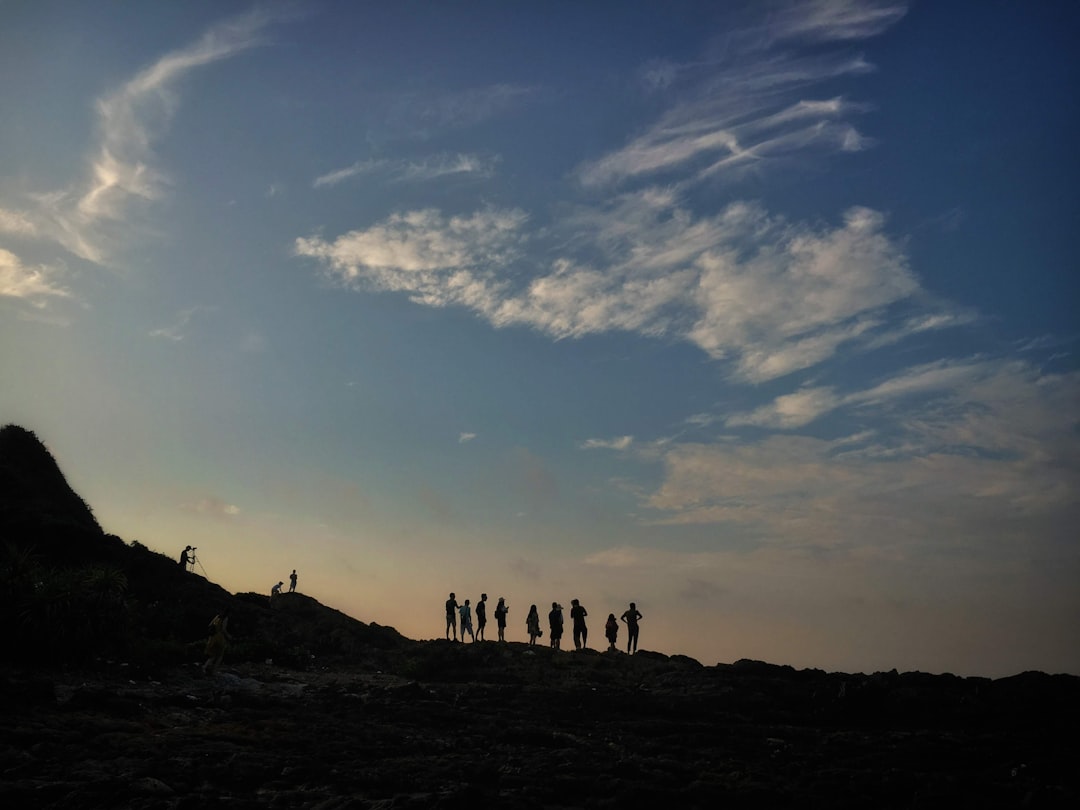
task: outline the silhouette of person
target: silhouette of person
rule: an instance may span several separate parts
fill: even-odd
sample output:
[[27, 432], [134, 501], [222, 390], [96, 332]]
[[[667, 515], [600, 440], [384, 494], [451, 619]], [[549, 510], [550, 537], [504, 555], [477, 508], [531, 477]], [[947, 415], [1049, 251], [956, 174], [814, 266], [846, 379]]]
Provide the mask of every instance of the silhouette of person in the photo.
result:
[[290, 575], [290, 584], [289, 591], [290, 593], [295, 592], [297, 583], [297, 573], [295, 568]]
[[552, 609], [549, 613], [550, 645], [552, 648], [557, 650], [561, 649], [561, 639], [563, 632], [563, 621], [562, 606], [556, 602], [552, 602]]
[[277, 584], [272, 587], [270, 595], [270, 601], [272, 605], [274, 597], [281, 594], [281, 589], [283, 585], [283, 581], [279, 581]]
[[204, 674], [213, 676], [220, 664], [231, 637], [228, 631], [229, 610], [225, 609], [213, 618], [209, 624], [210, 634], [205, 649], [207, 659], [202, 668]]
[[572, 630], [575, 649], [579, 650], [587, 646], [587, 638], [588, 632], [584, 617], [588, 615], [586, 610], [580, 603], [577, 598], [571, 600], [572, 607], [570, 613], [572, 621]]
[[482, 593], [481, 597], [475, 608], [475, 612], [477, 620], [477, 626], [476, 639], [480, 641], [484, 641], [484, 630], [487, 622], [486, 611], [486, 602], [488, 597], [486, 593]]
[[505, 603], [504, 597], [499, 597], [494, 613], [496, 620], [498, 632], [498, 640], [505, 643], [505, 631], [507, 615], [509, 608]]
[[609, 650], [615, 650], [619, 628], [619, 625], [613, 613], [610, 613], [605, 626], [605, 631], [606, 637], [609, 643]]
[[536, 639], [542, 635], [542, 631], [540, 628], [540, 621], [536, 605], [532, 603], [526, 621], [527, 632], [528, 632], [530, 645], [535, 645]]
[[456, 601], [456, 596], [452, 591], [445, 604], [446, 614], [446, 639], [450, 640], [451, 630], [453, 628], [453, 640], [457, 642], [457, 611], [458, 605]]
[[628, 645], [627, 652], [632, 653], [637, 651], [639, 628], [638, 623], [643, 617], [641, 613], [637, 610], [635, 603], [631, 602], [628, 610], [621, 615], [620, 619], [627, 624], [628, 632]]
[[463, 605], [459, 609], [461, 624], [461, 639], [463, 643], [467, 632], [474, 642], [476, 641], [472, 626], [472, 613], [470, 605], [470, 600], [466, 599]]
[[190, 562], [191, 556], [189, 552], [193, 549], [189, 544], [182, 550], [179, 560], [179, 566], [184, 570], [186, 570]]

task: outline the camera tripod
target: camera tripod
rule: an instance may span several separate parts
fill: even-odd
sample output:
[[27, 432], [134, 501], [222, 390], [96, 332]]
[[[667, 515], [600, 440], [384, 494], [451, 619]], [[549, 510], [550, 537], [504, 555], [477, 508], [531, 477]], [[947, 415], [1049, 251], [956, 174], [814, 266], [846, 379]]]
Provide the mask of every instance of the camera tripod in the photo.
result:
[[197, 565], [204, 578], [208, 579], [208, 575], [203, 567], [201, 562], [195, 553], [195, 549], [193, 547], [188, 557], [187, 570], [194, 573]]

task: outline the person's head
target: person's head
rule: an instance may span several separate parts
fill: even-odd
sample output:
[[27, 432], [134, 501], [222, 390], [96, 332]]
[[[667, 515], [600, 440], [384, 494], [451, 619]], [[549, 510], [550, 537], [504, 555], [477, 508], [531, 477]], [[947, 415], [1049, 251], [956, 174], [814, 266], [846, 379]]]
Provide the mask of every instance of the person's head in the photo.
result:
[[470, 604], [470, 600], [468, 599], [466, 599], [464, 603], [465, 606], [469, 606]]
[[186, 545], [184, 550], [187, 551], [191, 550], [192, 547], [190, 545]]
[[578, 606], [579, 604], [579, 600], [575, 598], [571, 600], [571, 604], [574, 606]]
[[533, 603], [530, 607], [530, 613], [535, 613], [537, 610], [537, 606]]
[[630, 608], [632, 609], [636, 609], [636, 604], [633, 602], [632, 601], [629, 605]]
[[488, 599], [488, 595], [486, 593], [482, 593], [481, 597], [481, 601], [485, 601]]
[[613, 613], [610, 613], [608, 619], [610, 621], [615, 621], [615, 618]]
[[456, 597], [455, 593], [451, 592], [448, 596], [452, 599], [456, 598]]
[[283, 585], [283, 581], [278, 581], [280, 582], [276, 584], [279, 586]]
[[500, 596], [498, 599], [498, 604], [502, 605], [503, 604], [505, 603], [505, 598]]

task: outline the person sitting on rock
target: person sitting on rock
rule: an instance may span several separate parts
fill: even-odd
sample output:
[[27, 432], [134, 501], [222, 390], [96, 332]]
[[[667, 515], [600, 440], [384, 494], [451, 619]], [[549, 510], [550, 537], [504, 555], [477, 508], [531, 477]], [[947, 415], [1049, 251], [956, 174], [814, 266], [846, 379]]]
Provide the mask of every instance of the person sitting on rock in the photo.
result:
[[535, 645], [537, 638], [542, 636], [542, 631], [540, 627], [540, 621], [536, 605], [534, 603], [530, 608], [526, 621], [527, 632], [528, 632], [530, 645]]
[[455, 593], [451, 592], [445, 604], [446, 618], [446, 639], [450, 641], [451, 629], [453, 629], [453, 640], [457, 642], [457, 610], [458, 606]]
[[270, 595], [270, 603], [272, 604], [275, 596], [280, 595], [282, 586], [284, 585], [283, 581], [279, 581], [277, 584], [272, 587]]
[[552, 602], [552, 609], [549, 613], [550, 645], [553, 649], [557, 650], [561, 649], [561, 639], [563, 631], [563, 615], [562, 613], [563, 607], [556, 602]]
[[461, 621], [461, 639], [463, 643], [467, 632], [475, 643], [475, 636], [473, 632], [472, 623], [470, 600], [466, 599], [464, 603], [459, 609]]
[[619, 629], [619, 625], [613, 613], [610, 613], [605, 626], [605, 631], [606, 637], [609, 642], [609, 650], [614, 651], [616, 648], [617, 637]]

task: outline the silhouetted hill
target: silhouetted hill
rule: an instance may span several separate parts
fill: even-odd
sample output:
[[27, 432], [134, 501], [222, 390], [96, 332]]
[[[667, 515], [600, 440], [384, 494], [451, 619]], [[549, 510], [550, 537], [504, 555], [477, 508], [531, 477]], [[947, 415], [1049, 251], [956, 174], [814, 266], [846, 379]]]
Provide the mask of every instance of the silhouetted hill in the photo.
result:
[[48, 530], [57, 528], [72, 529], [101, 535], [101, 529], [88, 506], [70, 487], [52, 456], [37, 436], [31, 431], [11, 424], [0, 427], [0, 526], [8, 533]]
[[[748, 660], [706, 666], [683, 655], [555, 650], [540, 645], [408, 640], [389, 627], [360, 622], [303, 594], [234, 594], [179, 566], [176, 560], [103, 532], [40, 441], [30, 432], [8, 425], [0, 434], [0, 613], [8, 621], [6, 641], [14, 654], [0, 661], [0, 793], [6, 805], [48, 808], [363, 808], [738, 807], [951, 808], [1076, 807], [1079, 800], [1080, 677], [1029, 672], [997, 680], [908, 672], [832, 673]], [[218, 675], [206, 678], [200, 670], [208, 619], [226, 608], [235, 640]]]
[[360, 622], [301, 594], [285, 594], [271, 606], [266, 596], [253, 594], [233, 595], [197, 574], [184, 571], [174, 559], [102, 531], [86, 503], [71, 489], [51, 454], [34, 433], [12, 424], [0, 429], [0, 539], [0, 608], [14, 619], [11, 629], [16, 644], [26, 644], [39, 661], [61, 663], [80, 663], [120, 655], [146, 665], [186, 662], [200, 657], [209, 619], [227, 607], [237, 642], [230, 651], [231, 660], [263, 660], [269, 657], [297, 667], [358, 655], [362, 650], [386, 650], [405, 641], [394, 629]]

